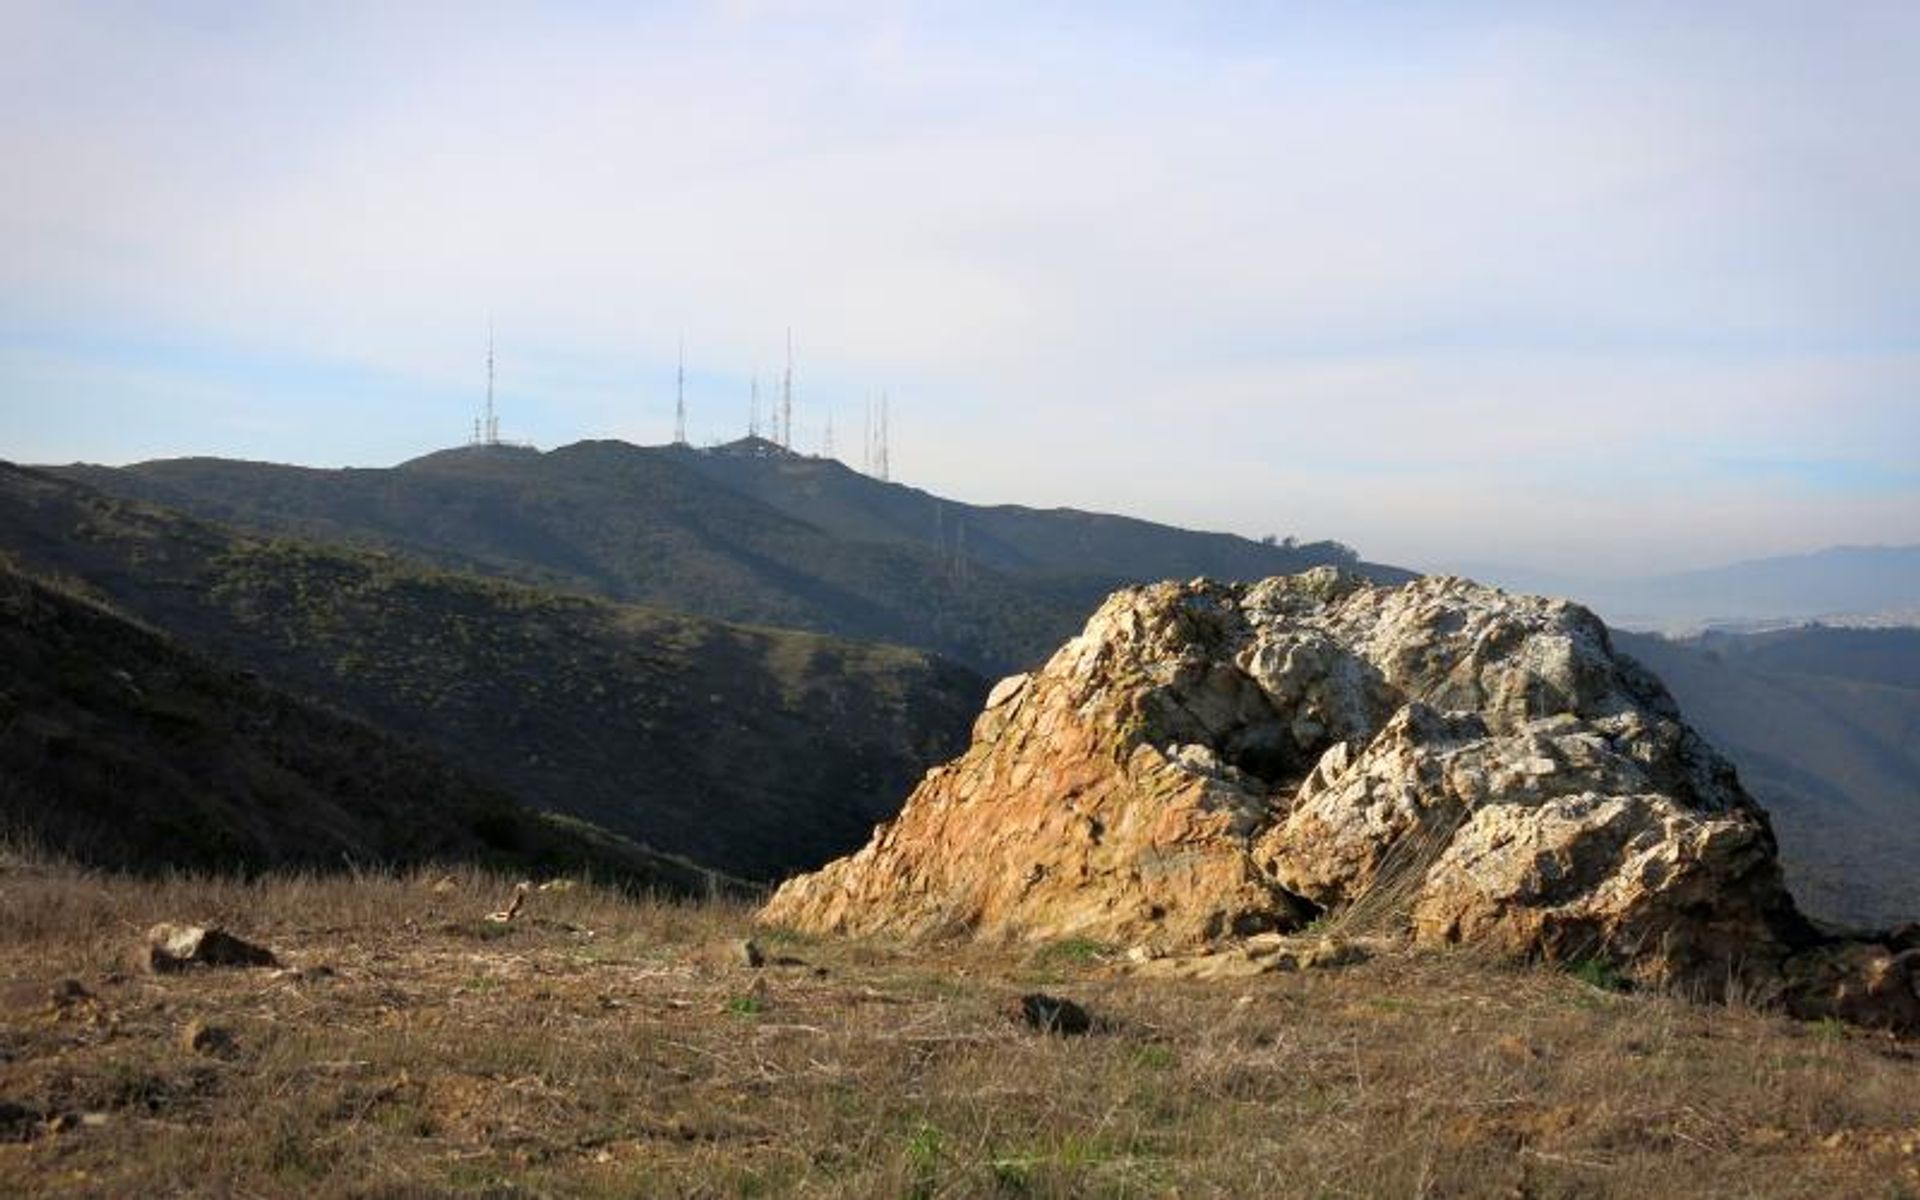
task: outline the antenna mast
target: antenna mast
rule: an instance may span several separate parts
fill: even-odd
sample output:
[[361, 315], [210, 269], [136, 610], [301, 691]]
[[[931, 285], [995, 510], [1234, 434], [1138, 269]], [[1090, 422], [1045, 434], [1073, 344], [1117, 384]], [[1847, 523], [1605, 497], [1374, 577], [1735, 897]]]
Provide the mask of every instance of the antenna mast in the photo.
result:
[[483, 435], [481, 440], [484, 445], [493, 446], [498, 445], [498, 422], [495, 406], [495, 356], [493, 319], [489, 316], [488, 326], [487, 371], [487, 381]]
[[676, 418], [674, 438], [674, 445], [687, 445], [686, 424], [686, 406], [684, 388], [685, 379], [684, 364], [684, 335], [679, 340], [676, 380]]
[[791, 330], [789, 326], [786, 337], [786, 362], [782, 394], [782, 409], [778, 423], [781, 430], [780, 442], [784, 448], [792, 449], [792, 341]]
[[750, 403], [748, 433], [749, 437], [756, 439], [760, 436], [760, 408], [758, 398], [757, 366], [752, 373], [750, 384]]
[[833, 415], [830, 404], [826, 416], [823, 446], [823, 456], [828, 459], [834, 459], [834, 438]]
[[888, 396], [884, 390], [881, 395], [875, 466], [877, 477], [883, 481], [890, 481], [890, 468], [888, 438]]

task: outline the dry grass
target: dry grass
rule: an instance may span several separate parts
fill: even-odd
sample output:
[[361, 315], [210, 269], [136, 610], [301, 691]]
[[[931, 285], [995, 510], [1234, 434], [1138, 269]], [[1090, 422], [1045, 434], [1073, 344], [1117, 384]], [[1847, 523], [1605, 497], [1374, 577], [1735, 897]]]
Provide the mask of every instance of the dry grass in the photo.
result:
[[[750, 932], [744, 908], [633, 901], [592, 887], [535, 894], [510, 928], [479, 920], [506, 900], [512, 881], [466, 873], [437, 893], [427, 877], [134, 882], [18, 865], [0, 871], [0, 977], [10, 980], [0, 1041], [0, 1194], [337, 1194], [965, 1196], [1920, 1195], [1920, 1063], [1910, 1045], [1753, 1011], [1602, 992], [1563, 973], [1429, 955], [1385, 956], [1351, 967], [1212, 984], [1117, 978], [1090, 944], [1036, 952], [759, 937], [773, 963], [753, 971], [726, 954], [728, 940]], [[117, 961], [150, 922], [219, 921], [301, 966], [333, 969], [296, 980], [242, 969], [155, 978], [122, 972]], [[1073, 997], [1111, 1024], [1101, 1033], [1067, 1040], [1026, 1031], [1000, 1014], [1006, 998], [1039, 986]], [[231, 1032], [231, 1048], [186, 1048], [181, 1031], [194, 1020]], [[54, 986], [78, 979], [92, 996], [55, 1004]]]

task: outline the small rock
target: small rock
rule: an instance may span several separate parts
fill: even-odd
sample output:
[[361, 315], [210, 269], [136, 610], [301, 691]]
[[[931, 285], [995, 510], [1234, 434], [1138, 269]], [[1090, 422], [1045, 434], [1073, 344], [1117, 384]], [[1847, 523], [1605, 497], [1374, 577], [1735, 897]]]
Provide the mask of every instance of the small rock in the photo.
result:
[[544, 893], [552, 892], [557, 893], [563, 893], [570, 892], [576, 888], [576, 881], [566, 878], [554, 878], [541, 883], [537, 890]]
[[459, 887], [459, 882], [455, 877], [449, 874], [440, 877], [429, 884], [427, 889], [435, 895], [447, 895], [457, 891]]
[[516, 886], [507, 908], [486, 914], [485, 920], [496, 923], [508, 923], [513, 921], [522, 909], [527, 895], [531, 890], [531, 883], [523, 881]]
[[1301, 968], [1325, 968], [1349, 965], [1366, 960], [1370, 956], [1366, 950], [1341, 937], [1323, 937], [1312, 947], [1301, 953], [1297, 959]]
[[1067, 1036], [1084, 1035], [1093, 1029], [1093, 1021], [1085, 1009], [1073, 1001], [1040, 993], [1030, 993], [1009, 1001], [1007, 1007], [1008, 1016], [1013, 1020], [1045, 1033]]
[[1155, 947], [1147, 944], [1139, 944], [1128, 949], [1125, 958], [1132, 963], [1145, 963], [1162, 957], [1162, 953]]
[[231, 1052], [235, 1047], [235, 1040], [231, 1031], [224, 1027], [207, 1023], [197, 1018], [188, 1022], [181, 1032], [179, 1043], [182, 1050], [192, 1053], [221, 1056]]
[[752, 938], [743, 938], [732, 943], [732, 957], [737, 964], [752, 969], [757, 969], [765, 966], [766, 958], [762, 950]]
[[138, 963], [143, 969], [155, 973], [175, 972], [197, 966], [218, 967], [222, 966], [275, 967], [280, 963], [269, 949], [247, 942], [216, 927], [189, 926], [161, 923], [149, 929], [144, 945], [137, 952]]

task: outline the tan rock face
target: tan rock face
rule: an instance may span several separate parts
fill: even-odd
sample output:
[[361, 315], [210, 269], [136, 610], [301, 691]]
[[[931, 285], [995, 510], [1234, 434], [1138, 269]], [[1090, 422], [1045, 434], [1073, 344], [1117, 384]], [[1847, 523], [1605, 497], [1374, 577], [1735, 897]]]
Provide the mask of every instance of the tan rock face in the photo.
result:
[[[1363, 930], [1560, 960], [1604, 958], [1643, 980], [1724, 987], [1729, 976], [1779, 978], [1787, 959], [1819, 941], [1783, 889], [1770, 828], [1724, 760], [1683, 724], [1662, 685], [1634, 663], [1612, 653], [1603, 624], [1581, 607], [1436, 577], [1388, 589], [1327, 568], [1252, 585], [1163, 584], [1117, 592], [1041, 670], [995, 687], [965, 755], [929, 774], [898, 815], [858, 853], [781, 887], [762, 919], [813, 930], [1047, 938], [1075, 935], [1181, 950], [1294, 927], [1325, 911]], [[1799, 990], [1894, 996], [1915, 974], [1864, 952], [1801, 965]]]

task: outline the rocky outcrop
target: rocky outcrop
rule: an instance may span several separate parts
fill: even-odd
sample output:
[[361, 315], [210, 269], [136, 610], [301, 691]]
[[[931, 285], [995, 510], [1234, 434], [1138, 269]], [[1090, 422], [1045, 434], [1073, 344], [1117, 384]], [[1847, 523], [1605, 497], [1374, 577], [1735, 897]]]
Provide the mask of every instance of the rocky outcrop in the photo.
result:
[[1329, 568], [1249, 585], [1163, 584], [1117, 592], [1041, 670], [995, 687], [964, 756], [929, 773], [900, 813], [855, 854], [784, 885], [763, 910], [763, 920], [819, 931], [1040, 939], [1079, 936], [1179, 951], [1221, 946], [1324, 916], [1349, 931], [1564, 961], [1603, 959], [1641, 982], [1724, 989], [1731, 978], [1777, 987], [1797, 1009], [1829, 1012], [1846, 996], [1850, 1016], [1905, 1026], [1901, 1005], [1920, 1006], [1911, 953], [1890, 945], [1829, 943], [1800, 916], [1783, 886], [1770, 827], [1724, 760], [1685, 725], [1658, 679], [1612, 650], [1603, 623], [1577, 604], [1508, 594], [1449, 577], [1384, 588]]

